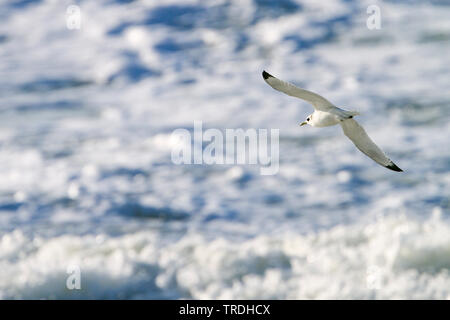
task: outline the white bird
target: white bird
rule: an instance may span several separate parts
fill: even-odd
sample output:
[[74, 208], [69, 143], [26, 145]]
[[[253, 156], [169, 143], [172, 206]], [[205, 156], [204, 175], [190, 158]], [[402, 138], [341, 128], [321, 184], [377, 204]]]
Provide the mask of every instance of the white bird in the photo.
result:
[[377, 163], [391, 170], [401, 172], [403, 171], [387, 157], [379, 147], [373, 142], [359, 123], [352, 118], [360, 113], [354, 111], [346, 111], [335, 106], [330, 102], [321, 96], [308, 90], [302, 89], [279, 79], [271, 75], [264, 70], [262, 74], [264, 79], [271, 87], [288, 95], [302, 99], [312, 104], [315, 110], [312, 114], [307, 117], [306, 121], [302, 122], [300, 126], [308, 124], [314, 127], [323, 127], [335, 125], [339, 123], [341, 126], [345, 135], [353, 142], [358, 149]]

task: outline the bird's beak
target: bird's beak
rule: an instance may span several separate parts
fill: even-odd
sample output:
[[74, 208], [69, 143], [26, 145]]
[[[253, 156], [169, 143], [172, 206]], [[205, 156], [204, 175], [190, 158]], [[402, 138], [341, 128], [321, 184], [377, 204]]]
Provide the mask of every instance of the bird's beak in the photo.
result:
[[299, 125], [302, 126], [307, 124], [307, 122], [303, 122]]

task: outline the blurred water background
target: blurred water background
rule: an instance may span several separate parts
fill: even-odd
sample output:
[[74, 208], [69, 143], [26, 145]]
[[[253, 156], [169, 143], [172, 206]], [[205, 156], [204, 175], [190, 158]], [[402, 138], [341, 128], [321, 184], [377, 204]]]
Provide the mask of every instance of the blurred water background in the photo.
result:
[[[407, 298], [450, 299], [450, 125], [450, 7], [448, 1], [240, 0], [153, 0], [149, 1], [101, 0], [97, 1], [13, 0], [0, 3], [0, 237], [0, 298], [175, 299], [184, 298], [243, 299], [386, 299]], [[208, 165], [176, 166], [171, 161], [172, 131], [178, 128], [192, 129], [195, 120], [202, 120], [204, 128], [280, 128], [280, 172], [274, 176], [260, 176], [258, 166]], [[322, 94], [341, 107], [362, 112], [359, 119], [373, 139], [405, 172], [401, 174], [384, 169], [360, 153], [336, 127], [320, 129], [297, 126], [313, 109], [306, 103], [278, 93], [265, 84], [260, 74], [263, 70]], [[66, 289], [67, 267], [75, 264], [81, 268], [81, 290]], [[381, 30], [367, 29], [367, 6], [374, 4], [381, 8]], [[81, 9], [81, 29], [67, 29], [67, 6], [76, 5]]]

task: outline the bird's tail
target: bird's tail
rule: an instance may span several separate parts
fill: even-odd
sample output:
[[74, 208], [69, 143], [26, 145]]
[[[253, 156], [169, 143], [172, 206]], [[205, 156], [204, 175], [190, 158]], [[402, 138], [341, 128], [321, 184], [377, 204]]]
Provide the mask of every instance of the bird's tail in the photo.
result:
[[345, 111], [346, 114], [350, 117], [356, 116], [361, 114], [360, 113], [356, 111]]
[[340, 108], [337, 108], [337, 114], [344, 119], [349, 119], [354, 117], [352, 116], [356, 116], [361, 114], [360, 113], [356, 111], [350, 111], [344, 110]]

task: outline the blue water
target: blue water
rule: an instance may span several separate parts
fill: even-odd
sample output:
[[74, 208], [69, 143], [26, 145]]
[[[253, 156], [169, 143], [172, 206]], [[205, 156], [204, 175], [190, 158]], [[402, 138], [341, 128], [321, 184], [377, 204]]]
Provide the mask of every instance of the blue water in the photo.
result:
[[[137, 299], [169, 298], [380, 299], [409, 298], [450, 299], [450, 125], [450, 24], [450, 8], [445, 1], [379, 1], [382, 22], [380, 30], [369, 30], [366, 25], [368, 1], [231, 1], [66, 1], [9, 1], [1, 4], [0, 47], [0, 268], [0, 298], [90, 298]], [[205, 129], [280, 129], [280, 171], [274, 176], [262, 176], [256, 165], [176, 165], [171, 162], [172, 131], [181, 127], [193, 131], [194, 121], [202, 121]], [[361, 112], [358, 120], [377, 144], [406, 172], [398, 173], [384, 169], [360, 153], [336, 126], [320, 129], [298, 126], [313, 110], [306, 102], [278, 93], [265, 84], [260, 74], [263, 70], [323, 95], [340, 107]], [[81, 29], [66, 28], [67, 6], [77, 4], [81, 11]], [[77, 264], [81, 271], [81, 290], [67, 289], [68, 267]]]

